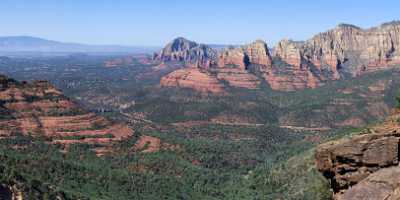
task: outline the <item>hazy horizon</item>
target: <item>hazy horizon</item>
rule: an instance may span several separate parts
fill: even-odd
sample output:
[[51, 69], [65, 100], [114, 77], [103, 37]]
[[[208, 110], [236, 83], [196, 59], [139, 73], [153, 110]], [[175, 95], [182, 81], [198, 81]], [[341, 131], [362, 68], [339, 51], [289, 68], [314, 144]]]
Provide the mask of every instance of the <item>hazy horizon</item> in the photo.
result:
[[121, 0], [116, 1], [96, 0], [79, 1], [73, 0], [62, 0], [58, 1], [44, 0], [33, 1], [13, 0], [4, 0], [0, 6], [0, 21], [3, 27], [0, 32], [0, 36], [29, 36], [69, 43], [77, 43], [95, 45], [150, 46], [161, 46], [174, 38], [181, 36], [200, 43], [215, 44], [242, 44], [258, 39], [262, 39], [272, 45], [281, 39], [305, 40], [320, 32], [330, 29], [341, 23], [347, 23], [366, 28], [378, 25], [382, 23], [400, 19], [400, 13], [397, 12], [400, 2], [388, 0], [379, 2], [367, 1], [348, 1], [340, 0], [333, 2], [322, 2], [310, 0], [303, 2], [294, 2], [289, 0], [268, 2], [257, 0], [252, 0], [245, 2], [235, 2], [224, 0], [216, 2], [209, 0], [198, 2], [189, 2], [181, 0], [164, 1], [160, 0], [151, 0], [144, 2]]

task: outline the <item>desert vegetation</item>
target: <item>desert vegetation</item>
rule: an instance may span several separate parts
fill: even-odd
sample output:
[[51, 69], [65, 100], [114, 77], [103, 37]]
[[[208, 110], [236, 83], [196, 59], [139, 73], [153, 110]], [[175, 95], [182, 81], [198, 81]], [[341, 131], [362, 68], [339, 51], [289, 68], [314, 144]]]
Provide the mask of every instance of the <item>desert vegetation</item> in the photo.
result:
[[[397, 69], [374, 72], [358, 78], [328, 83], [320, 88], [291, 92], [274, 91], [265, 82], [256, 90], [239, 89], [227, 86], [227, 96], [204, 95], [189, 89], [159, 88], [159, 79], [176, 66], [169, 66], [162, 72], [152, 70], [154, 66], [139, 63], [107, 69], [102, 62], [110, 57], [77, 56], [72, 58], [11, 59], [1, 64], [1, 72], [21, 80], [30, 80], [46, 77], [74, 102], [90, 111], [116, 122], [124, 122], [135, 130], [134, 136], [110, 146], [111, 151], [99, 157], [94, 150], [99, 146], [95, 144], [72, 144], [68, 146], [50, 144], [51, 139], [17, 134], [11, 138], [1, 140], [0, 153], [2, 178], [0, 183], [7, 184], [18, 182], [37, 199], [43, 199], [44, 194], [51, 199], [56, 195], [68, 199], [290, 199], [326, 199], [331, 196], [328, 183], [315, 168], [313, 160], [315, 146], [325, 141], [344, 136], [366, 124], [373, 123], [389, 114], [391, 108], [395, 107], [397, 102], [395, 98], [400, 82]], [[154, 137], [174, 147], [147, 153], [134, 150], [134, 145], [142, 135]], [[96, 136], [82, 134], [78, 136], [63, 136], [51, 138], [65, 140], [106, 139], [113, 138], [108, 134]], [[54, 109], [47, 112], [48, 117], [79, 115], [84, 111], [79, 109], [61, 110]], [[102, 124], [94, 124], [83, 131], [103, 128]], [[48, 68], [36, 68], [45, 65], [52, 66]]]

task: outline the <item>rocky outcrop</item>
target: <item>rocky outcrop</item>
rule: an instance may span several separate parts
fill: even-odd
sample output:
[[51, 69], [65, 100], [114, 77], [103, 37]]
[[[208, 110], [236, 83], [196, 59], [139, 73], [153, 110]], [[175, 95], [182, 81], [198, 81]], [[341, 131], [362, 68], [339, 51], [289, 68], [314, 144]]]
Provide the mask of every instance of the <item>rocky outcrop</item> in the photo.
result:
[[245, 54], [241, 48], [239, 48], [229, 47], [222, 52], [220, 53], [218, 61], [218, 66], [222, 68], [227, 66], [228, 65], [232, 65], [240, 68], [241, 69], [245, 69], [247, 65], [249, 65], [248, 57]]
[[[221, 52], [218, 59], [214, 58], [205, 65], [198, 65], [183, 69], [178, 70], [165, 76], [161, 80], [160, 85], [164, 87], [175, 87], [190, 88], [203, 93], [224, 94], [224, 87], [223, 83], [224, 81], [230, 85], [228, 86], [250, 89], [257, 89], [261, 81], [260, 81], [258, 77], [248, 71], [247, 67], [252, 64], [255, 65], [271, 65], [272, 61], [266, 43], [262, 41], [257, 41], [251, 44], [236, 48], [231, 47]], [[197, 47], [195, 43], [188, 43], [184, 48], [178, 48], [178, 50]], [[201, 60], [204, 58], [197, 58], [194, 60]], [[169, 45], [164, 49], [170, 49]]]
[[[360, 28], [353, 25], [341, 24], [331, 30], [316, 35], [307, 41], [299, 42], [286, 39], [279, 42], [274, 48], [272, 55], [265, 42], [258, 40], [250, 44], [238, 47], [231, 47], [224, 50], [217, 55], [216, 51], [205, 45], [200, 45], [182, 38], [178, 38], [166, 46], [160, 54], [156, 54], [155, 59], [166, 62], [171, 61], [182, 61], [191, 66], [197, 67], [219, 73], [214, 68], [219, 68], [224, 75], [220, 75], [224, 80], [235, 79], [226, 77], [227, 70], [235, 69], [235, 76], [240, 68], [240, 74], [250, 74], [258, 71], [274, 90], [291, 91], [318, 87], [331, 80], [338, 80], [349, 75], [358, 76], [367, 72], [390, 68], [395, 65], [400, 65], [400, 22], [395, 21], [367, 29]], [[234, 80], [232, 86], [237, 86]], [[242, 80], [239, 85], [245, 85]], [[254, 89], [254, 86], [244, 88]], [[255, 80], [250, 77], [250, 81]]]
[[175, 39], [170, 43], [166, 45], [160, 53], [154, 55], [154, 59], [165, 62], [176, 61], [184, 62], [190, 66], [194, 67], [207, 68], [217, 65], [224, 68], [227, 65], [233, 65], [238, 66], [243, 69], [251, 64], [266, 65], [271, 65], [272, 61], [267, 44], [263, 40], [258, 40], [250, 44], [235, 48], [236, 47], [231, 47], [224, 50], [217, 57], [217, 51], [204, 44], [199, 44], [181, 37], [176, 39]]
[[191, 66], [207, 68], [214, 64], [215, 60], [216, 60], [217, 52], [208, 46], [203, 44], [198, 44], [194, 42], [181, 37], [175, 39], [164, 47], [160, 53], [154, 55], [154, 60], [165, 62], [174, 61], [183, 62], [187, 65]]
[[218, 80], [222, 80], [227, 82], [230, 86], [238, 88], [255, 89], [259, 88], [260, 83], [261, 83], [260, 79], [256, 76], [250, 73], [246, 70], [245, 70], [238, 68], [221, 68], [217, 70], [217, 76]]
[[31, 83], [25, 82], [19, 82], [0, 75], [0, 137], [12, 137], [19, 134], [25, 135], [44, 136], [50, 139], [54, 143], [68, 144], [77, 143], [84, 143], [108, 145], [113, 142], [122, 140], [133, 135], [133, 130], [122, 124], [112, 122], [103, 117], [97, 115], [86, 111], [66, 97], [56, 88], [46, 81], [35, 81]]
[[288, 64], [298, 68], [300, 68], [302, 64], [304, 64], [302, 52], [302, 47], [303, 43], [301, 42], [296, 42], [291, 40], [285, 39], [280, 41], [279, 41], [277, 45], [274, 48], [274, 54], [273, 52], [274, 57], [277, 57]]
[[175, 71], [163, 77], [160, 82], [160, 85], [164, 87], [173, 87], [188, 88], [193, 89], [204, 94], [210, 93], [217, 94], [224, 94], [224, 86], [218, 81], [219, 80], [207, 71], [197, 68], [191, 67], [193, 68], [186, 68]]
[[385, 168], [378, 171], [372, 174], [344, 193], [339, 195], [338, 194], [336, 199], [341, 200], [362, 200], [366, 199], [371, 200], [396, 200], [400, 199], [400, 167], [396, 166], [395, 167]]
[[400, 168], [398, 167], [399, 161], [400, 129], [400, 125], [397, 121], [400, 116], [396, 115], [391, 118], [383, 124], [364, 131], [360, 134], [352, 137], [339, 140], [320, 145], [316, 152], [316, 163], [317, 167], [331, 182], [332, 187], [335, 193], [335, 199], [346, 200], [355, 199], [396, 199], [400, 188]]
[[338, 78], [340, 70], [346, 72], [356, 75], [364, 71], [371, 71], [387, 67], [396, 64], [400, 64], [400, 22], [392, 22], [390, 23], [386, 23], [379, 26], [368, 29], [362, 29], [353, 25], [341, 24], [333, 29], [315, 36], [311, 39], [305, 42], [302, 48], [304, 59], [312, 63], [319, 68], [326, 68], [334, 73], [337, 79]]
[[262, 75], [267, 82], [273, 90], [286, 91], [293, 91], [302, 90], [306, 88], [316, 88], [323, 85], [323, 78], [315, 74], [307, 68], [304, 68], [287, 66], [286, 67], [274, 68], [271, 67], [262, 69]]
[[228, 65], [232, 65], [237, 66], [242, 69], [247, 69], [248, 66], [252, 64], [270, 66], [272, 63], [272, 58], [271, 58], [267, 44], [263, 40], [258, 40], [253, 43], [236, 48], [231, 47], [225, 50], [219, 55], [218, 64], [220, 68], [222, 68]]

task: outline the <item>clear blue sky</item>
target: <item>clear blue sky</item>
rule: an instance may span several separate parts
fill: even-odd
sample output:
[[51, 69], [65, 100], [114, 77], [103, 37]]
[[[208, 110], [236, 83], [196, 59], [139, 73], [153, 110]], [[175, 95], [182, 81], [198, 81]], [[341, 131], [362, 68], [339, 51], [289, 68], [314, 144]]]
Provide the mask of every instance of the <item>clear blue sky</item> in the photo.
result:
[[17, 35], [25, 35], [36, 36], [54, 40], [95, 44], [148, 45], [161, 45], [175, 37], [181, 36], [204, 43], [231, 44], [241, 44], [257, 39], [263, 39], [272, 45], [280, 39], [285, 38], [291, 38], [297, 40], [304, 40], [319, 32], [332, 28], [337, 24], [342, 22], [354, 24], [363, 27], [369, 27], [388, 21], [400, 19], [400, 0], [275, 0], [0, 0], [0, 36]]

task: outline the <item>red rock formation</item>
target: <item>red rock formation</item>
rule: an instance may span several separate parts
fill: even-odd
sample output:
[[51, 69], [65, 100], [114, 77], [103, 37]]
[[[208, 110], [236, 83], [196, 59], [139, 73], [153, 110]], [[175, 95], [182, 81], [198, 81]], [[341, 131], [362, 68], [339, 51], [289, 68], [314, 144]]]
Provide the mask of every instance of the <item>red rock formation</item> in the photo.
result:
[[205, 94], [208, 93], [220, 94], [224, 94], [224, 87], [217, 79], [217, 78], [212, 75], [205, 70], [202, 70], [198, 68], [184, 68], [186, 69], [181, 69], [173, 72], [163, 77], [160, 82], [160, 85], [164, 87], [173, 87], [190, 88]]
[[[335, 193], [335, 199], [345, 200], [350, 199], [391, 199], [395, 195], [395, 191], [400, 189], [399, 183], [400, 179], [399, 166], [400, 124], [396, 121], [400, 116], [398, 115], [392, 117], [383, 124], [366, 130], [359, 135], [323, 144], [318, 147], [316, 153], [316, 164], [318, 169], [330, 180]], [[393, 184], [395, 180], [397, 184]]]
[[246, 69], [247, 66], [251, 64], [270, 66], [272, 63], [272, 58], [271, 58], [267, 44], [263, 40], [258, 40], [250, 44], [242, 46], [237, 48], [229, 48], [220, 53], [218, 63], [219, 67], [222, 68], [228, 65], [233, 65], [237, 66], [242, 69]]
[[355, 74], [360, 70], [361, 66], [365, 66], [368, 70], [372, 70], [376, 66], [387, 66], [399, 63], [400, 59], [400, 22], [392, 22], [390, 23], [382, 24], [381, 26], [368, 29], [364, 29], [351, 25], [341, 24], [334, 29], [317, 35], [306, 42], [303, 48], [304, 56], [318, 66], [326, 64], [330, 67], [332, 71], [336, 71], [338, 66], [346, 67], [344, 63], [350, 63], [357, 66], [348, 66], [346, 70]]
[[252, 64], [268, 66], [271, 66], [272, 62], [272, 58], [271, 58], [267, 44], [263, 41], [262, 40], [258, 40], [248, 45], [243, 46], [242, 48], [246, 54], [248, 58], [248, 62]]
[[[364, 29], [351, 25], [342, 24], [331, 30], [319, 34], [304, 42], [297, 42], [289, 40], [282, 40], [274, 47], [273, 59], [265, 42], [259, 40], [251, 44], [235, 48], [233, 47], [224, 50], [218, 56], [212, 49], [181, 38], [176, 39], [165, 48], [156, 58], [163, 61], [183, 61], [188, 65], [214, 71], [221, 80], [227, 80], [231, 86], [254, 89], [257, 84], [249, 69], [259, 68], [258, 70], [273, 89], [277, 90], [288, 91], [319, 87], [327, 81], [340, 79], [343, 74], [351, 74], [357, 76], [367, 72], [386, 69], [395, 65], [400, 65], [400, 22], [392, 22], [368, 29]], [[227, 76], [230, 69], [233, 77]], [[247, 84], [243, 83], [248, 80], [254, 83]], [[218, 70], [212, 69], [217, 65]], [[238, 80], [242, 78], [246, 80]]]
[[154, 54], [154, 60], [165, 62], [174, 61], [183, 62], [190, 66], [207, 68], [214, 64], [216, 57], [216, 51], [206, 45], [202, 44], [198, 44], [194, 42], [181, 37], [175, 39], [164, 47], [162, 51], [158, 54]]
[[301, 51], [301, 47], [302, 43], [296, 42], [289, 40], [286, 39], [282, 40], [275, 46], [274, 51], [274, 56], [280, 58], [285, 62], [290, 65], [292, 65], [298, 68], [300, 68], [303, 63], [303, 56]]
[[400, 182], [400, 167], [396, 166], [396, 167], [385, 168], [378, 171], [370, 175], [366, 178], [350, 189], [342, 194], [336, 195], [335, 199], [340, 200], [366, 200], [364, 199], [373, 200], [396, 200], [400, 199], [400, 192], [399, 194], [400, 188], [399, 184]]
[[240, 68], [241, 69], [245, 69], [247, 64], [245, 62], [247, 57], [246, 56], [242, 49], [232, 47], [225, 50], [219, 55], [218, 64], [219, 67], [222, 68], [226, 67], [228, 65], [233, 65]]
[[38, 81], [30, 83], [15, 81], [4, 76], [0, 76], [0, 112], [7, 114], [5, 118], [0, 119], [0, 137], [7, 137], [15, 134], [36, 135], [45, 136], [57, 143], [67, 144], [76, 143], [84, 143], [109, 144], [110, 142], [122, 140], [133, 135], [133, 131], [125, 125], [111, 122], [103, 117], [88, 112], [82, 109], [66, 97], [62, 95], [62, 93], [49, 83], [45, 81]]
[[257, 89], [259, 86], [261, 82], [258, 77], [254, 75], [245, 70], [238, 68], [232, 68], [226, 67], [217, 70], [217, 77], [219, 80], [223, 80], [227, 82], [230, 86], [240, 88], [253, 89]]
[[294, 91], [301, 90], [307, 88], [315, 88], [320, 86], [323, 84], [319, 78], [315, 76], [312, 72], [307, 69], [300, 69], [294, 68], [292, 69], [288, 69], [282, 74], [282, 70], [278, 70], [274, 69], [270, 71], [263, 74], [264, 77], [270, 86], [273, 90], [286, 91]]

